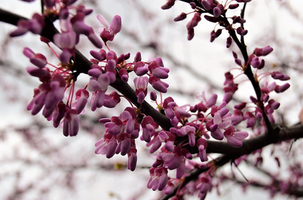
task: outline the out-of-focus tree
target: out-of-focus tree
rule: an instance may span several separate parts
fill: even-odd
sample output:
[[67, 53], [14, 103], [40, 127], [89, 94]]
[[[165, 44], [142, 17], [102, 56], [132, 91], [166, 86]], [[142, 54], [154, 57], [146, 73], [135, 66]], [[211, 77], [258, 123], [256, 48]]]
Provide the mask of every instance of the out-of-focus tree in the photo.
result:
[[[298, 78], [302, 73], [300, 67], [302, 61], [300, 35], [292, 35], [290, 40], [281, 33], [280, 22], [274, 16], [284, 14], [289, 22], [301, 24], [300, 14], [291, 3], [279, 1], [269, 1], [267, 10], [261, 10], [264, 5], [246, 0], [219, 2], [212, 0], [180, 0], [156, 1], [149, 5], [144, 1], [135, 0], [110, 2], [106, 1], [43, 0], [36, 5], [36, 13], [28, 18], [7, 9], [0, 9], [0, 21], [14, 26], [1, 40], [1, 84], [7, 101], [22, 102], [35, 117], [12, 114], [19, 108], [5, 108], [1, 137], [4, 155], [0, 161], [1, 168], [0, 179], [6, 192], [2, 194], [4, 199], [39, 199], [68, 198], [71, 193], [63, 194], [70, 191], [81, 200], [86, 182], [95, 182], [94, 187], [107, 187], [101, 179], [107, 176], [127, 176], [126, 181], [140, 186], [135, 188], [127, 184], [114, 183], [108, 198], [125, 199], [118, 194], [123, 187], [130, 199], [149, 198], [148, 189], [161, 191], [154, 196], [163, 199], [185, 199], [190, 195], [204, 199], [209, 192], [216, 189], [219, 194], [227, 182], [240, 185], [244, 189], [252, 187], [264, 189], [273, 197], [277, 195], [286, 195], [298, 198], [303, 194], [300, 139], [303, 128], [298, 117], [299, 102], [302, 95]], [[95, 154], [104, 154], [110, 161], [93, 154], [92, 147], [95, 142], [96, 147]], [[23, 54], [30, 60], [32, 66], [24, 65]], [[29, 90], [35, 86], [33, 99], [29, 100]], [[57, 131], [62, 129], [64, 136], [77, 136], [64, 138]], [[90, 198], [100, 198], [92, 193]], [[28, 74], [39, 79], [34, 81]], [[40, 113], [48, 120], [39, 117]], [[6, 122], [11, 117], [11, 124]], [[186, 44], [186, 36], [190, 43]]]

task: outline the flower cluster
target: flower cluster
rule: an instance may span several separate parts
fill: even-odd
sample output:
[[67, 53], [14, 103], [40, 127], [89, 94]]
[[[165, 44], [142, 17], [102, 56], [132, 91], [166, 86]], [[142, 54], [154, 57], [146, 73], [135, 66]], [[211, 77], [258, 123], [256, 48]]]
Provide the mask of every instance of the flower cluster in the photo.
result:
[[[79, 115], [83, 113], [89, 101], [92, 112], [102, 107], [113, 108], [125, 97], [130, 103], [130, 107], [126, 107], [120, 115], [98, 120], [105, 125], [105, 132], [100, 140], [95, 143], [95, 153], [105, 155], [108, 159], [117, 154], [128, 157], [127, 169], [136, 170], [137, 156], [136, 140], [140, 139], [145, 142], [151, 154], [156, 154], [156, 159], [149, 171], [150, 175], [147, 187], [153, 190], [159, 190], [169, 194], [193, 169], [205, 167], [204, 163], [208, 160], [207, 149], [209, 140], [225, 141], [234, 148], [242, 148], [243, 140], [248, 137], [248, 133], [240, 129], [238, 125], [242, 122], [246, 123], [246, 128], [254, 129], [258, 121], [266, 128], [266, 122], [274, 123], [273, 112], [281, 105], [269, 96], [272, 91], [278, 93], [283, 92], [291, 86], [287, 83], [281, 85], [265, 82], [262, 86], [258, 85], [263, 77], [270, 76], [275, 80], [284, 81], [289, 80], [288, 76], [277, 71], [258, 74], [258, 72], [266, 66], [263, 58], [273, 51], [273, 47], [256, 48], [250, 56], [242, 49], [244, 61], [239, 58], [236, 52], [233, 52], [234, 61], [252, 83], [258, 96], [250, 98], [251, 102], [242, 102], [234, 107], [232, 111], [228, 105], [238, 90], [238, 85], [233, 74], [229, 72], [225, 73], [224, 94], [222, 99], [218, 104], [218, 95], [214, 94], [207, 98], [204, 92], [198, 96], [199, 102], [193, 105], [179, 106], [172, 97], [167, 97], [162, 101], [162, 93], [166, 93], [169, 86], [164, 80], [168, 78], [169, 69], [165, 67], [161, 58], [151, 58], [147, 61], [142, 61], [140, 51], [135, 55], [132, 62], [130, 53], [118, 55], [114, 50], [110, 49], [108, 43], [113, 41], [122, 28], [122, 21], [119, 15], [114, 16], [110, 24], [101, 14], [96, 16], [101, 25], [96, 36], [92, 27], [86, 24], [83, 19], [93, 11], [81, 5], [74, 6], [75, 0], [44, 0], [44, 12], [42, 16], [36, 13], [30, 21], [19, 21], [17, 30], [12, 32], [10, 36], [18, 36], [30, 31], [39, 35], [43, 29], [45, 19], [59, 19], [60, 31], [49, 39], [61, 49], [61, 53], [57, 56], [60, 61], [60, 65], [53, 65], [47, 61], [46, 57], [39, 53], [34, 53], [30, 48], [25, 48], [23, 53], [34, 66], [28, 67], [27, 72], [40, 80], [41, 84], [34, 91], [34, 97], [27, 107], [34, 116], [42, 110], [43, 117], [53, 121], [54, 128], [63, 125], [63, 135], [68, 136], [76, 136], [79, 130]], [[220, 28], [211, 31], [211, 42], [221, 35], [223, 29], [227, 30], [229, 34], [226, 44], [228, 49], [234, 40], [239, 45], [238, 36], [243, 38], [248, 32], [242, 28], [245, 21], [241, 16], [225, 17], [228, 9], [236, 9], [242, 1], [246, 4], [249, 0], [239, 0], [234, 4], [228, 2], [223, 5], [217, 1], [209, 0], [202, 0], [189, 2], [194, 11], [194, 16], [186, 26], [189, 40], [194, 37], [194, 28], [200, 23], [202, 14], [206, 20], [217, 24]], [[79, 42], [80, 35], [84, 35], [99, 50], [91, 50], [90, 69], [85, 70], [90, 77], [86, 85], [75, 92], [75, 86], [77, 75], [81, 72], [76, 64], [76, 46]], [[198, 180], [190, 182], [176, 194], [175, 199], [181, 199], [184, 194], [193, 194], [196, 190], [200, 199], [204, 199], [206, 195], [212, 188], [212, 174], [208, 172], [199, 176]], [[157, 105], [158, 110], [153, 110], [156, 114], [164, 115], [168, 122], [165, 126], [144, 109], [147, 94]], [[127, 87], [130, 80], [130, 72], [136, 77], [133, 79], [134, 91], [115, 91], [108, 93], [109, 86], [118, 83]], [[162, 9], [169, 9], [174, 5], [175, 0], [168, 0]], [[184, 20], [188, 14], [181, 13], [174, 21]], [[175, 177], [169, 175], [169, 170], [176, 170]], [[161, 102], [158, 102], [156, 92], [160, 92]], [[136, 97], [131, 100], [124, 92]], [[50, 47], [48, 40], [42, 39]], [[245, 104], [252, 103], [253, 107]], [[199, 162], [193, 161], [196, 157]]]
[[107, 158], [111, 158], [115, 154], [121, 153], [121, 155], [128, 155], [128, 169], [133, 171], [136, 167], [137, 157], [136, 153], [137, 151], [135, 143], [135, 139], [139, 137], [140, 125], [137, 121], [137, 117], [136, 109], [129, 107], [127, 107], [120, 115], [119, 117], [114, 116], [109, 119], [107, 118], [100, 119], [100, 122], [104, 123], [106, 129], [103, 138], [96, 142], [96, 147], [95, 154], [104, 154]]

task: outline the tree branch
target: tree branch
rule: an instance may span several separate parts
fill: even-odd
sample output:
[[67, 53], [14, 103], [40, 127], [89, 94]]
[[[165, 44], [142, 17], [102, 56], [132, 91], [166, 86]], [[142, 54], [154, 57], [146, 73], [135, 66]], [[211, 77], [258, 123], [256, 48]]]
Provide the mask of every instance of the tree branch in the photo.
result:
[[167, 200], [171, 197], [175, 195], [179, 189], [185, 186], [189, 182], [197, 179], [201, 173], [208, 171], [213, 165], [218, 168], [244, 155], [249, 154], [270, 144], [274, 144], [283, 141], [294, 139], [303, 138], [303, 124], [297, 124], [290, 128], [281, 128], [283, 129], [278, 128], [274, 129], [275, 138], [266, 133], [259, 136], [243, 141], [243, 144], [241, 148], [235, 148], [226, 143], [210, 141], [208, 141], [207, 153], [220, 153], [225, 154], [212, 161], [208, 162], [207, 167], [194, 170], [193, 172], [186, 176], [183, 182], [177, 185], [174, 189], [173, 193], [164, 196], [161, 200]]
[[[236, 155], [240, 154], [243, 155], [252, 151], [250, 149], [256, 150], [270, 144], [282, 141], [299, 138], [303, 137], [303, 127], [301, 124], [290, 128], [276, 129], [274, 131], [277, 137], [268, 137], [266, 133], [261, 135], [254, 138], [243, 141], [243, 146], [240, 148], [235, 148], [231, 146], [225, 142], [212, 141], [208, 141], [208, 145], [207, 150], [208, 153], [217, 153], [226, 154], [226, 152]], [[168, 118], [156, 110], [149, 104], [146, 102], [144, 102], [141, 107], [142, 112], [150, 116], [165, 130], [169, 130], [170, 127], [172, 127]], [[118, 76], [116, 82], [111, 84], [111, 86], [120, 92], [125, 96], [133, 103], [138, 107], [141, 105], [137, 103], [137, 99], [136, 95], [134, 91], [128, 84], [123, 82]], [[76, 53], [74, 65], [74, 69], [79, 73], [87, 73], [92, 63], [82, 54], [77, 50]], [[0, 21], [2, 21], [16, 26], [19, 19], [29, 20], [23, 17], [4, 10], [0, 8]], [[53, 35], [59, 31], [54, 27], [52, 23], [46, 23], [41, 34], [44, 37], [52, 41]], [[191, 148], [190, 150], [192, 153], [196, 153], [199, 151], [195, 148]]]
[[[262, 148], [268, 145], [283, 141], [294, 139], [303, 138], [303, 124], [298, 124], [290, 128], [277, 128], [273, 130], [275, 137], [273, 137], [266, 132], [263, 134], [253, 138], [243, 141], [243, 144], [241, 148], [235, 148], [231, 146], [225, 142], [208, 141], [207, 153], [220, 153], [225, 155], [221, 156], [208, 164], [211, 166], [213, 162], [216, 167], [219, 167], [224, 165], [230, 161], [238, 158], [245, 154], [249, 154], [254, 151]], [[168, 130], [171, 126], [169, 119], [167, 117], [156, 110], [145, 101], [142, 105], [141, 110], [147, 115], [151, 116], [163, 129]], [[124, 82], [118, 77], [116, 81], [110, 85], [120, 92], [125, 96], [133, 103], [138, 107], [141, 105], [137, 103], [137, 99], [136, 95], [134, 91], [128, 84]], [[76, 71], [76, 74], [87, 73], [92, 63], [78, 51], [76, 51], [74, 66], [74, 70]], [[27, 19], [18, 15], [9, 12], [2, 9], [0, 9], [0, 21], [11, 24], [16, 26], [18, 21], [21, 19], [27, 20]], [[58, 31], [51, 22], [46, 22], [46, 24], [42, 31], [41, 36], [53, 41], [53, 37]], [[187, 183], [198, 178], [199, 174], [200, 174], [208, 170], [210, 167], [206, 167], [208, 168], [198, 169], [194, 171], [184, 179], [181, 187]], [[181, 185], [178, 185], [173, 193], [162, 198], [163, 200], [168, 199], [172, 196], [176, 194], [177, 188]], [[196, 148], [191, 150], [192, 153], [199, 152]]]

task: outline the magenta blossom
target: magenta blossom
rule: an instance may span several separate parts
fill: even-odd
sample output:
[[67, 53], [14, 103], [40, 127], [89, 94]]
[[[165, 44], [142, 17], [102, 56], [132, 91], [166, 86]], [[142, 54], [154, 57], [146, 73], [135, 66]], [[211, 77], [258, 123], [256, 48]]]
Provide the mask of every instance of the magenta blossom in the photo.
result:
[[136, 77], [134, 80], [134, 82], [136, 90], [137, 99], [138, 103], [142, 104], [145, 98], [145, 97], [147, 94], [148, 77]]
[[35, 34], [39, 34], [41, 33], [43, 28], [45, 24], [44, 21], [44, 17], [40, 15], [37, 13], [35, 13], [31, 19], [29, 21], [23, 20], [18, 21], [18, 28], [14, 31], [10, 33], [10, 36], [13, 37], [20, 36], [24, 34], [29, 31]]
[[121, 21], [121, 17], [118, 15], [114, 16], [114, 17], [112, 20], [110, 25], [109, 26], [107, 21], [102, 15], [98, 14], [97, 17], [97, 18], [102, 25], [102, 26], [98, 31], [100, 35], [100, 36], [105, 43], [109, 40], [109, 41], [113, 41], [114, 38], [116, 34], [120, 32], [122, 24]]
[[79, 121], [78, 114], [76, 110], [72, 109], [68, 109], [63, 120], [63, 134], [66, 136], [76, 136], [79, 130], [79, 125], [80, 127]]

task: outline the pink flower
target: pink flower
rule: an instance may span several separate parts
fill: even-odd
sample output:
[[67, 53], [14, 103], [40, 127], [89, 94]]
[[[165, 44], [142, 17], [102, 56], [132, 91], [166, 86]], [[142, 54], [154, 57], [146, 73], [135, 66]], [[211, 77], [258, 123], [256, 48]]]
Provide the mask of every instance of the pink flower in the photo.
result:
[[234, 147], [239, 148], [242, 146], [242, 140], [244, 140], [247, 136], [248, 138], [248, 133], [244, 131], [235, 131], [233, 126], [232, 126], [228, 128], [227, 128], [224, 133], [225, 138], [226, 136], [227, 141], [230, 145]]
[[148, 65], [145, 63], [141, 61], [139, 61], [135, 63], [134, 68], [134, 72], [135, 72], [137, 76], [141, 76], [147, 73], [148, 71]]
[[52, 116], [53, 124], [54, 127], [57, 128], [59, 126], [60, 122], [63, 118], [65, 115], [67, 108], [67, 107], [63, 102], [59, 102], [55, 108], [55, 109]]
[[145, 98], [145, 97], [147, 94], [148, 77], [136, 77], [134, 80], [134, 82], [136, 90], [135, 93], [136, 91], [137, 99], [138, 103], [142, 104]]
[[68, 109], [65, 114], [63, 121], [63, 134], [66, 136], [76, 136], [79, 130], [79, 123], [78, 114], [76, 110], [72, 109]]
[[[100, 74], [97, 79], [93, 78], [90, 79], [89, 86], [89, 90], [93, 92], [91, 100], [91, 107], [92, 111], [96, 110], [96, 108], [99, 108], [103, 106], [105, 98], [105, 91], [107, 90], [108, 86], [110, 83], [110, 79], [108, 75], [106, 74]], [[90, 71], [93, 70], [92, 68]], [[96, 70], [98, 70], [97, 68]]]
[[96, 148], [95, 153], [98, 154], [102, 154], [106, 155], [107, 158], [110, 158], [114, 156], [116, 150], [117, 144], [118, 146], [116, 139], [112, 136], [108, 135], [104, 135], [104, 138], [101, 139], [95, 143]]
[[60, 33], [55, 34], [54, 37], [54, 42], [59, 48], [63, 48], [72, 49], [75, 47], [77, 40], [77, 36], [75, 32], [71, 31], [67, 32], [65, 32], [60, 34]]
[[121, 21], [121, 17], [118, 15], [114, 16], [114, 17], [112, 20], [110, 25], [109, 26], [107, 21], [102, 15], [98, 14], [97, 17], [97, 18], [102, 25], [102, 26], [98, 31], [100, 34], [100, 36], [105, 43], [109, 40], [109, 41], [113, 41], [115, 35], [120, 32], [122, 26]]
[[28, 106], [27, 109], [32, 111], [32, 114], [35, 115], [41, 110], [44, 105], [43, 115], [47, 118], [50, 117], [54, 110], [58, 102], [62, 101], [62, 100], [64, 96], [65, 80], [64, 79], [60, 74], [56, 74], [52, 79], [50, 82], [45, 82], [40, 85], [38, 89], [35, 90], [34, 97], [33, 99]]
[[155, 133], [154, 120], [149, 116], [145, 116], [142, 121], [141, 124], [143, 130], [142, 139], [147, 142], [150, 142], [151, 138], [154, 134]]
[[33, 52], [30, 48], [26, 47], [25, 47], [23, 51], [23, 54], [30, 59], [30, 62], [40, 68], [41, 68], [41, 69], [45, 67], [47, 63], [47, 59], [46, 58], [43, 54], [37, 53], [37, 54]]
[[273, 50], [273, 48], [269, 46], [267, 46], [263, 48], [255, 48], [254, 53], [255, 55], [259, 57], [260, 56], [265, 56], [272, 52]]
[[205, 174], [201, 175], [200, 175], [199, 179], [199, 183], [196, 187], [197, 191], [198, 189], [199, 191], [198, 197], [201, 199], [199, 200], [204, 200], [207, 194], [207, 192], [211, 191], [212, 187], [212, 180], [210, 176], [208, 175], [203, 175]]
[[85, 14], [81, 12], [79, 12], [73, 17], [72, 17], [70, 21], [72, 25], [73, 30], [78, 34], [82, 34], [86, 35], [89, 40], [98, 48], [102, 48], [102, 44], [101, 42], [96, 36], [92, 28], [84, 23], [84, 20]]
[[199, 138], [197, 142], [197, 146], [199, 151], [198, 155], [201, 161], [204, 162], [202, 161], [207, 161], [208, 159], [206, 154], [207, 142], [205, 139], [201, 138]]
[[27, 21], [26, 20], [22, 20], [18, 21], [17, 28], [16, 30], [10, 33], [10, 36], [13, 37], [20, 36], [24, 34], [29, 31], [35, 34], [39, 34], [41, 33], [44, 26], [44, 17], [36, 13], [35, 13], [31, 19]]
[[134, 171], [136, 167], [137, 161], [137, 153], [136, 155], [137, 149], [133, 147], [132, 147], [129, 152], [128, 155], [128, 161], [127, 168], [132, 171]]
[[116, 135], [120, 133], [121, 133], [122, 129], [122, 121], [117, 117], [113, 116], [112, 118], [111, 116], [111, 122], [109, 122], [105, 123], [106, 131], [107, 132], [112, 135]]
[[86, 105], [88, 97], [89, 97], [89, 94], [87, 90], [85, 89], [79, 89], [76, 93], [76, 102], [73, 103], [73, 107], [77, 112], [79, 114], [83, 111]]
[[167, 169], [163, 167], [161, 167], [155, 168], [153, 167], [149, 169], [150, 175], [149, 182], [148, 180], [147, 187], [150, 189], [154, 190], [158, 190], [160, 191], [164, 189], [167, 184], [168, 180]]
[[149, 83], [151, 84], [153, 88], [160, 92], [165, 93], [167, 92], [167, 88], [170, 86], [168, 84], [160, 80], [160, 79], [153, 76], [152, 75], [149, 79]]
[[196, 143], [195, 138], [195, 134], [196, 130], [195, 127], [188, 125], [186, 125], [184, 126], [180, 129], [176, 131], [177, 135], [182, 136], [188, 135], [186, 136], [188, 136], [189, 144], [189, 145], [193, 147], [193, 145], [194, 147]]
[[105, 94], [104, 103], [103, 105], [106, 107], [110, 108], [114, 108], [120, 101], [120, 97], [118, 93], [114, 91], [112, 92], [108, 95], [109, 94]]
[[175, 1], [176, 0], [169, 0], [165, 3], [167, 4], [165, 4], [160, 8], [164, 9], [168, 9], [172, 7], [174, 5]]
[[212, 137], [218, 140], [222, 140], [224, 137], [222, 131], [226, 128], [231, 124], [231, 120], [227, 119], [225, 119], [221, 116], [220, 112], [215, 112], [213, 120], [213, 123], [209, 128], [211, 132]]

